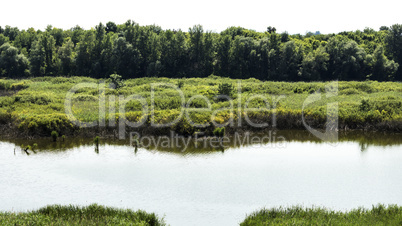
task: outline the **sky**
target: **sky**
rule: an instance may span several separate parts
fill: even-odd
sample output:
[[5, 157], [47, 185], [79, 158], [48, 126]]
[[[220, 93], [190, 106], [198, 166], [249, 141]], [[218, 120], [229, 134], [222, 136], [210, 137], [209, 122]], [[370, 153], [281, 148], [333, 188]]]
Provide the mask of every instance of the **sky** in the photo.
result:
[[18, 0], [14, 1], [1, 1], [0, 6], [0, 26], [8, 25], [22, 29], [26, 29], [30, 27], [43, 30], [50, 24], [54, 27], [68, 29], [78, 25], [86, 29], [93, 27], [101, 22], [105, 24], [109, 21], [121, 24], [130, 19], [142, 25], [158, 25], [165, 29], [181, 29], [187, 32], [189, 27], [198, 24], [202, 24], [205, 30], [219, 32], [231, 26], [238, 26], [262, 32], [269, 26], [275, 27], [278, 32], [286, 32], [293, 34], [319, 31], [324, 34], [346, 31], [362, 30], [367, 27], [377, 30], [383, 25], [388, 26], [398, 23], [402, 23], [401, 3], [397, 1], [386, 0], [378, 1], [363, 1], [341, 0], [334, 1], [322, 0], [281, 0], [271, 1], [251, 0], [241, 1], [233, 0], [229, 1], [209, 0], [198, 1], [182, 0], [144, 0], [140, 1], [118, 0], [109, 1], [101, 0], [96, 1], [76, 0], [61, 1], [41, 0]]

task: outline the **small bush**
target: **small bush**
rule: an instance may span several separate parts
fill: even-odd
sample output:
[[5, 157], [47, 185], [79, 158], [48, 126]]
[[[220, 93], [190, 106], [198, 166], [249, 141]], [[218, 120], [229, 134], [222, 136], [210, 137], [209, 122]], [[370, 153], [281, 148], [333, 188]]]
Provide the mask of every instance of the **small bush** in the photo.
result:
[[0, 109], [0, 124], [6, 124], [10, 122], [11, 122], [11, 114], [4, 110], [5, 109]]
[[23, 119], [19, 119], [21, 121], [18, 127], [21, 131], [33, 132], [38, 135], [47, 136], [53, 131], [63, 131], [63, 133], [67, 133], [72, 131], [76, 129], [76, 128], [71, 122], [65, 114], [57, 113], [51, 114], [37, 114], [31, 115]]
[[178, 88], [182, 88], [184, 86], [184, 82], [180, 80], [180, 82], [179, 80], [177, 84]]
[[362, 94], [362, 92], [354, 88], [346, 88], [348, 89], [341, 90], [340, 93], [342, 95], [349, 95], [358, 94]]
[[12, 97], [0, 97], [0, 107], [4, 108], [10, 106], [12, 106], [14, 103], [14, 98]]
[[98, 148], [99, 144], [99, 140], [100, 140], [99, 136], [96, 136], [94, 139], [94, 143]]
[[94, 96], [85, 94], [79, 94], [75, 96], [74, 95], [73, 100], [82, 101], [98, 101], [98, 98]]
[[293, 93], [297, 93], [298, 94], [303, 93], [303, 89], [300, 87], [296, 87], [293, 89]]
[[122, 80], [122, 76], [121, 76], [117, 74], [113, 74], [109, 76], [111, 77], [110, 78], [112, 85], [113, 83], [114, 88], [118, 90], [120, 88], [124, 86], [124, 81]]
[[10, 89], [13, 90], [20, 90], [28, 88], [29, 86], [26, 82], [22, 81], [24, 82], [20, 82], [11, 84]]
[[371, 107], [369, 101], [367, 99], [363, 99], [361, 102], [360, 107], [359, 105], [359, 110], [362, 111], [367, 111], [371, 110]]
[[235, 91], [235, 89], [233, 85], [229, 83], [221, 83], [220, 85], [219, 83], [218, 90], [218, 94], [221, 95], [225, 95], [231, 97], [232, 97]]
[[225, 127], [217, 127], [219, 128], [215, 128], [213, 132], [213, 135], [220, 138], [223, 137], [224, 137], [225, 133]]
[[57, 131], [52, 131], [51, 134], [51, 136], [54, 142], [56, 142], [59, 135]]
[[46, 105], [52, 102], [52, 98], [50, 94], [46, 93], [31, 93], [30, 95], [26, 94], [22, 95], [18, 95], [14, 97], [14, 102], [26, 103], [30, 103], [40, 105]]
[[0, 80], [0, 90], [9, 90], [11, 85], [9, 81], [5, 80]]

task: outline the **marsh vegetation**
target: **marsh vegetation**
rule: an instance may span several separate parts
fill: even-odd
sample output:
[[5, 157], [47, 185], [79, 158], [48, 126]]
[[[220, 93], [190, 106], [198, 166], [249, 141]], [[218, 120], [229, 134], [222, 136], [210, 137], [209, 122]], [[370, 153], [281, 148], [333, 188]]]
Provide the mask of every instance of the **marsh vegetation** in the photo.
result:
[[[328, 103], [339, 102], [339, 129], [368, 129], [394, 131], [402, 131], [402, 84], [397, 82], [378, 82], [374, 81], [356, 82], [338, 82], [338, 96], [331, 98], [323, 98], [309, 105], [302, 112], [304, 100], [310, 95], [318, 91], [324, 96], [328, 82], [265, 82], [254, 79], [240, 80], [211, 76], [205, 78], [169, 79], [165, 78], [142, 78], [125, 80], [123, 85], [118, 89], [109, 86], [114, 80], [106, 80], [104, 91], [94, 88], [85, 88], [77, 90], [72, 97], [72, 114], [81, 122], [99, 121], [102, 116], [108, 126], [112, 121], [116, 124], [123, 119], [133, 122], [143, 122], [143, 126], [137, 129], [155, 134], [167, 134], [171, 130], [184, 135], [192, 135], [198, 131], [211, 136], [215, 128], [225, 126], [228, 133], [238, 130], [259, 130], [245, 123], [246, 116], [253, 123], [268, 123], [268, 128], [273, 127], [273, 114], [276, 116], [276, 127], [280, 129], [297, 129], [304, 128], [302, 122], [302, 113], [308, 124], [316, 128], [325, 128]], [[17, 91], [0, 97], [0, 122], [3, 135], [50, 136], [53, 130], [60, 136], [76, 134], [84, 131], [70, 121], [65, 112], [65, 101], [67, 92], [78, 83], [102, 84], [100, 80], [83, 77], [40, 77], [22, 80], [0, 79], [0, 88], [6, 91], [15, 90]], [[163, 128], [150, 128], [150, 124], [162, 124], [172, 122], [178, 118], [183, 110], [192, 122], [204, 126], [196, 128], [183, 118], [173, 125]], [[127, 97], [134, 94], [142, 96], [144, 102], [132, 100], [124, 104], [124, 113], [119, 112], [119, 96]], [[105, 98], [106, 113], [101, 116], [99, 110], [101, 98]], [[180, 84], [183, 98], [175, 88], [176, 84]], [[243, 122], [239, 127], [237, 123], [240, 118]], [[224, 94], [231, 98], [218, 98]], [[169, 85], [159, 85], [151, 86], [156, 83]], [[97, 131], [102, 128], [90, 128]], [[109, 111], [114, 107], [115, 111]]]

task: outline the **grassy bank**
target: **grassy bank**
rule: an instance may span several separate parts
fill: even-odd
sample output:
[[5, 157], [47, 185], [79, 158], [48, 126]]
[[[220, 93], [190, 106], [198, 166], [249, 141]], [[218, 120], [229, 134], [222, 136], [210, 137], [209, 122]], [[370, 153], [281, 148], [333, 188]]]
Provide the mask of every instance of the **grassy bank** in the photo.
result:
[[[275, 117], [276, 127], [280, 129], [303, 129], [303, 105], [308, 97], [319, 89], [322, 98], [304, 107], [304, 114], [307, 124], [315, 128], [325, 128], [327, 115], [327, 104], [338, 102], [339, 108], [339, 129], [363, 129], [402, 132], [402, 84], [394, 82], [338, 82], [338, 96], [329, 98], [325, 97], [327, 83], [321, 82], [306, 83], [302, 82], [263, 82], [255, 79], [239, 80], [210, 76], [206, 78], [173, 79], [163, 78], [142, 78], [126, 80], [120, 89], [109, 88], [111, 81], [107, 79], [105, 89], [91, 88], [80, 88], [72, 95], [71, 104], [72, 113], [80, 122], [88, 122], [104, 120], [107, 125], [115, 123], [115, 126], [95, 127], [85, 130], [72, 123], [65, 114], [65, 101], [67, 92], [76, 85], [82, 83], [100, 84], [100, 80], [82, 77], [43, 77], [21, 80], [0, 79], [0, 135], [5, 136], [50, 136], [52, 131], [56, 131], [61, 135], [76, 135], [88, 131], [107, 134], [117, 133], [116, 129], [119, 122], [126, 119], [131, 122], [143, 122], [142, 126], [134, 130], [155, 134], [168, 134], [172, 130], [184, 135], [193, 135], [196, 131], [211, 135], [215, 127], [228, 123], [232, 118], [233, 124], [225, 125], [227, 133], [242, 130], [260, 130], [246, 122], [246, 118], [255, 123], [269, 123], [265, 128], [271, 128]], [[204, 125], [197, 128], [184, 119], [170, 126], [162, 128], [151, 126], [151, 123], [158, 124], [169, 123], [178, 118], [182, 109], [188, 112], [188, 117], [195, 123]], [[120, 111], [119, 96], [126, 97], [135, 94], [143, 98], [143, 104], [138, 101], [130, 101], [124, 105], [125, 114]], [[183, 93], [186, 109], [182, 107], [182, 100], [178, 91], [172, 88], [169, 84], [179, 87]], [[99, 114], [99, 101], [104, 99], [106, 113]], [[152, 83], [164, 83], [155, 87], [154, 97], [151, 96]], [[233, 102], [215, 96], [221, 94], [227, 94]], [[154, 108], [151, 107], [152, 97], [154, 101]]]
[[332, 211], [320, 208], [307, 208], [305, 209], [300, 207], [268, 209], [264, 209], [256, 212], [247, 217], [240, 225], [244, 226], [267, 225], [402, 225], [402, 207], [394, 206], [387, 206], [389, 207], [381, 205], [374, 207], [370, 210], [364, 209], [357, 209], [347, 212], [340, 212]]
[[[379, 205], [369, 209], [358, 208], [347, 212], [341, 212], [333, 211], [321, 208], [303, 208], [299, 207], [264, 209], [256, 212], [250, 215], [240, 224], [241, 226], [270, 225], [402, 225], [402, 208], [395, 205], [385, 206]], [[0, 213], [0, 224], [3, 225], [139, 225], [143, 226], [150, 225], [166, 225], [163, 219], [158, 218], [155, 214], [142, 211], [136, 211], [111, 208], [94, 204], [86, 207], [52, 205], [45, 207], [38, 210], [24, 213]]]
[[86, 207], [68, 206], [60, 206], [58, 205], [48, 206], [35, 211], [24, 213], [0, 213], [0, 224], [3, 225], [125, 225], [152, 226], [165, 225], [164, 221], [158, 218], [155, 214], [142, 211], [136, 211], [111, 208], [94, 204]]

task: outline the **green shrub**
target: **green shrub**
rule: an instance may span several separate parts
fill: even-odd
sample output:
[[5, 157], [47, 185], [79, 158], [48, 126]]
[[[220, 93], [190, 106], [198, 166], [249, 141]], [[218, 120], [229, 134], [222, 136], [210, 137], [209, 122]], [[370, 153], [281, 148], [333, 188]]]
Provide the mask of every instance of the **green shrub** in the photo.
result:
[[179, 80], [177, 84], [178, 88], [182, 88], [184, 86], [184, 82], [180, 80], [180, 82]]
[[232, 97], [235, 91], [235, 89], [233, 85], [229, 83], [221, 83], [220, 85], [219, 83], [218, 90], [218, 94], [221, 95], [225, 95], [231, 97]]
[[25, 89], [29, 87], [28, 83], [24, 81], [20, 82], [11, 84], [10, 89], [13, 90], [20, 90]]
[[355, 88], [349, 88], [347, 89], [341, 90], [339, 93], [342, 95], [350, 95], [357, 94], [361, 94], [363, 93]]
[[113, 83], [114, 88], [118, 90], [120, 88], [124, 86], [124, 81], [122, 80], [122, 76], [121, 76], [117, 74], [113, 74], [111, 75], [110, 76], [110, 80], [112, 85]]
[[180, 97], [168, 97], [162, 98], [156, 97], [154, 101], [155, 107], [155, 109], [161, 110], [174, 109], [180, 109], [182, 106], [182, 101]]
[[389, 115], [398, 114], [402, 111], [402, 102], [397, 100], [387, 100], [385, 101], [375, 101], [373, 104], [375, 109], [383, 113], [384, 112]]
[[59, 135], [57, 131], [52, 131], [51, 134], [51, 136], [54, 142], [56, 142]]
[[75, 96], [73, 96], [73, 100], [80, 101], [98, 101], [98, 97], [86, 94], [79, 94]]
[[11, 122], [11, 114], [6, 111], [7, 110], [1, 109], [0, 110], [0, 124], [6, 124]]
[[297, 94], [303, 93], [303, 89], [300, 87], [296, 87], [293, 89], [293, 93], [299, 93]]
[[6, 97], [0, 97], [0, 107], [3, 108], [10, 106], [12, 106], [14, 103], [14, 99], [13, 97], [9, 97], [5, 96]]
[[5, 80], [0, 80], [0, 90], [9, 90], [11, 85], [9, 81]]
[[225, 127], [217, 127], [219, 128], [215, 128], [213, 132], [213, 135], [220, 138], [224, 137], [225, 133]]
[[46, 93], [29, 93], [31, 94], [26, 93], [28, 94], [18, 95], [14, 97], [14, 102], [26, 103], [30, 103], [40, 105], [46, 105], [52, 102], [53, 99], [50, 94]]
[[367, 111], [371, 110], [371, 106], [368, 100], [367, 99], [363, 99], [363, 101], [362, 99], [359, 107], [360, 111]]
[[51, 83], [55, 84], [59, 84], [72, 82], [73, 81], [69, 78], [61, 77], [55, 77], [51, 79]]
[[94, 139], [94, 143], [97, 148], [99, 145], [99, 140], [100, 140], [99, 136], [96, 136]]
[[181, 118], [181, 120], [172, 126], [171, 129], [175, 131], [177, 133], [182, 135], [189, 136], [193, 135], [196, 129], [196, 128], [191, 125], [185, 118]]
[[48, 136], [53, 131], [63, 131], [63, 133], [68, 133], [66, 132], [72, 131], [76, 129], [64, 113], [55, 113], [51, 114], [36, 114], [28, 116], [21, 120], [20, 124], [18, 126], [20, 130], [32, 132], [39, 135]]

